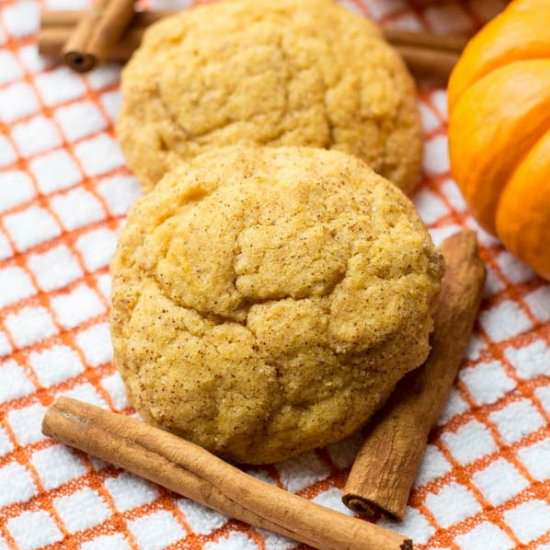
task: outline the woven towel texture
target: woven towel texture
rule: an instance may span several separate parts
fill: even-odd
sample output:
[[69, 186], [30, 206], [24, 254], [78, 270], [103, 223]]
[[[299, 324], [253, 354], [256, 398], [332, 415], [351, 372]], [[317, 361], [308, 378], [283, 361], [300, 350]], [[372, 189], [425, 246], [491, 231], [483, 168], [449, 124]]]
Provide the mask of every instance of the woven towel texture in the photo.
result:
[[[86, 8], [87, 0], [0, 0], [0, 548], [82, 548], [86, 550], [184, 548], [214, 550], [284, 550], [297, 547], [294, 543], [231, 520], [44, 437], [39, 426], [46, 407], [59, 395], [69, 395], [118, 411], [130, 413], [120, 378], [112, 366], [108, 319], [110, 281], [108, 266], [125, 213], [140, 191], [125, 165], [112, 130], [119, 103], [119, 67], [106, 65], [83, 77], [37, 56], [35, 41], [39, 9]], [[497, 241], [478, 229], [489, 273], [476, 333], [439, 424], [433, 431], [404, 523], [382, 522], [410, 535], [421, 548], [459, 548], [465, 550], [550, 549], [550, 288], [502, 248]], [[424, 179], [414, 201], [437, 242], [462, 227], [477, 228], [449, 174], [446, 132], [446, 97], [443, 89], [425, 88], [418, 93], [425, 134]], [[472, 30], [503, 7], [498, 1], [346, 0], [345, 7], [388, 24], [446, 32]], [[253, 474], [320, 503], [347, 513], [340, 501], [341, 488], [361, 437], [271, 467], [254, 469]], [[183, 5], [175, 0], [149, 0], [149, 5], [160, 10]]]

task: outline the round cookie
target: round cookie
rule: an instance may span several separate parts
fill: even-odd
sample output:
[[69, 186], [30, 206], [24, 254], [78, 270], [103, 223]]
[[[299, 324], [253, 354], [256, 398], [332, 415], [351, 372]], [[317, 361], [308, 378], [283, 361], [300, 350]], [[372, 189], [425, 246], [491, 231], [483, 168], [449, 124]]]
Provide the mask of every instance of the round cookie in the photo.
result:
[[391, 180], [407, 193], [414, 188], [419, 174], [422, 143], [414, 84], [398, 54], [384, 41], [378, 28], [366, 19], [351, 13], [330, 0], [227, 0], [185, 11], [161, 21], [148, 30], [141, 46], [123, 71], [122, 84], [123, 102], [117, 130], [128, 163], [146, 189], [151, 189], [169, 168], [212, 147], [238, 144], [284, 146], [310, 146], [344, 151], [363, 159], [377, 172]]
[[342, 153], [311, 148], [244, 148], [239, 146], [209, 151], [165, 175], [153, 191], [140, 199], [130, 213], [112, 266], [113, 282], [112, 329], [116, 363], [125, 381], [131, 402], [147, 420], [230, 459], [247, 463], [271, 463], [338, 440], [357, 430], [384, 402], [399, 378], [423, 362], [428, 353], [432, 305], [438, 292], [442, 269], [441, 260], [410, 201], [398, 189], [354, 157]]

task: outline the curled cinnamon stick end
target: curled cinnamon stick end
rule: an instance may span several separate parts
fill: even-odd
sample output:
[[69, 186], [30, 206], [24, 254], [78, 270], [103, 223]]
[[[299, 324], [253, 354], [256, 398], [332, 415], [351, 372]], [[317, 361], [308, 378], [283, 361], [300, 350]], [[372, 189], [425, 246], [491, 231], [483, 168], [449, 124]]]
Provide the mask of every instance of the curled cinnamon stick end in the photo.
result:
[[117, 43], [129, 25], [134, 15], [134, 0], [98, 0], [91, 10], [84, 13], [76, 24], [63, 48], [63, 58], [66, 64], [77, 72], [86, 72], [94, 68], [99, 60], [103, 60], [109, 57], [112, 49]]
[[446, 262], [446, 272], [443, 279], [439, 301], [434, 316], [434, 331], [432, 335], [432, 349], [425, 363], [400, 381], [389, 400], [373, 420], [365, 442], [357, 456], [344, 489], [343, 502], [353, 510], [372, 518], [384, 512], [399, 519], [403, 518], [408, 498], [427, 444], [427, 438], [443, 407], [459, 367], [470, 338], [480, 302], [485, 276], [485, 269], [479, 254], [475, 234], [470, 231], [464, 231], [446, 239], [440, 248]]
[[86, 403], [67, 398], [60, 398], [47, 410], [42, 427], [43, 433], [123, 468], [213, 509], [262, 529], [266, 529], [322, 550], [413, 550], [411, 540], [399, 534], [359, 519], [353, 518], [318, 505], [294, 494], [259, 480], [216, 457], [204, 449], [171, 434], [124, 415], [115, 414]]

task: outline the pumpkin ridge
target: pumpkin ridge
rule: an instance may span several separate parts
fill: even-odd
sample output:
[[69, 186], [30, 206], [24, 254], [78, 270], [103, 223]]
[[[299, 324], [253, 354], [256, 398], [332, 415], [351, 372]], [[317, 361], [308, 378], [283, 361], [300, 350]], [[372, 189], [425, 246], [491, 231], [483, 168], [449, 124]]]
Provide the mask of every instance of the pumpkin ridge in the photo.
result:
[[459, 62], [452, 73], [449, 84], [449, 105], [452, 110], [467, 89], [493, 71], [508, 64], [522, 60], [526, 61], [550, 57], [550, 9], [544, 8], [522, 12], [517, 12], [519, 2], [511, 4], [509, 8], [494, 19], [476, 36], [469, 42]]
[[545, 133], [528, 152], [507, 182], [499, 198], [496, 213], [496, 221], [497, 235], [509, 250], [532, 267], [541, 275], [546, 278], [550, 278], [550, 257], [544, 253], [550, 241], [550, 211], [543, 206], [550, 203], [550, 128]]
[[[496, 70], [484, 77], [466, 91], [451, 114], [449, 132], [451, 159], [454, 168], [453, 173], [462, 190], [469, 205], [481, 225], [494, 234], [495, 226], [496, 205], [505, 185], [534, 144], [544, 135], [550, 125], [550, 60], [518, 61]], [[511, 150], [507, 144], [513, 136], [516, 146]], [[472, 136], [480, 138], [477, 142], [472, 141]], [[473, 131], [476, 127], [485, 131]], [[500, 91], [500, 97], [494, 94]]]

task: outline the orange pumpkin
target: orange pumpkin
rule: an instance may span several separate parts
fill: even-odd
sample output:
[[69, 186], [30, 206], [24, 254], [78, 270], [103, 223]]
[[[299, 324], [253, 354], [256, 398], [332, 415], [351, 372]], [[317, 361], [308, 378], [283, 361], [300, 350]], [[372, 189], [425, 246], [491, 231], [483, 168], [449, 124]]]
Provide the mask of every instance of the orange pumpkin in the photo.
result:
[[482, 227], [499, 237], [506, 247], [543, 277], [550, 280], [550, 0], [516, 0], [470, 41], [452, 75], [449, 84], [449, 140], [452, 171], [472, 212]]

